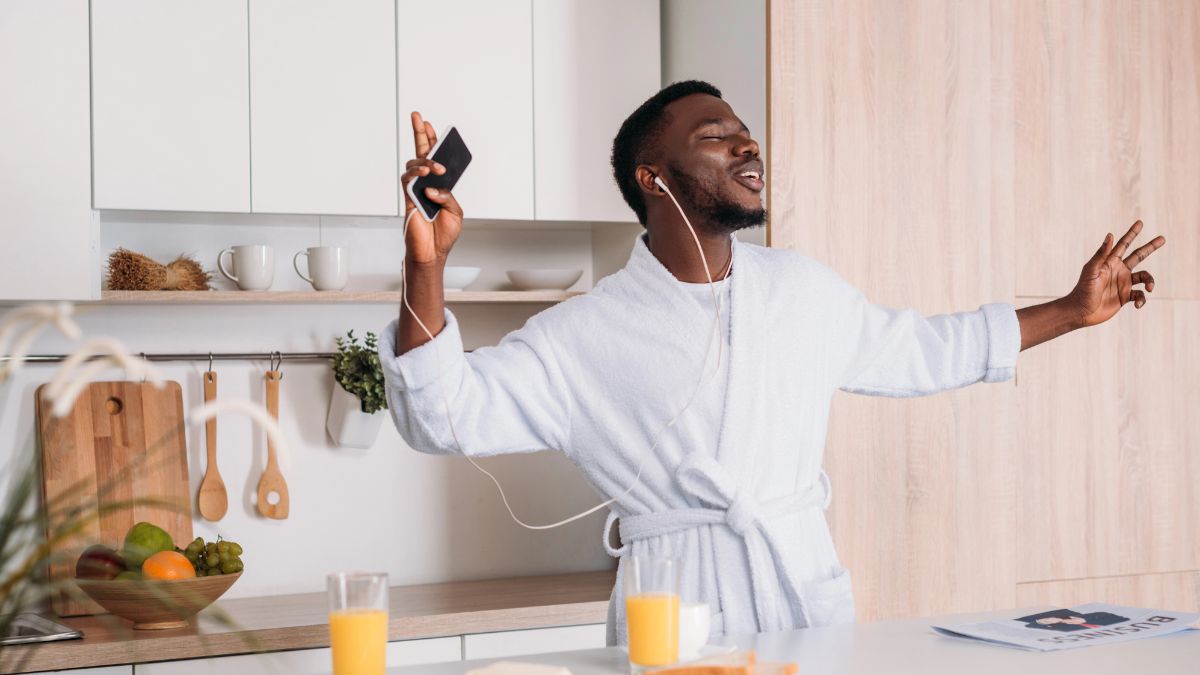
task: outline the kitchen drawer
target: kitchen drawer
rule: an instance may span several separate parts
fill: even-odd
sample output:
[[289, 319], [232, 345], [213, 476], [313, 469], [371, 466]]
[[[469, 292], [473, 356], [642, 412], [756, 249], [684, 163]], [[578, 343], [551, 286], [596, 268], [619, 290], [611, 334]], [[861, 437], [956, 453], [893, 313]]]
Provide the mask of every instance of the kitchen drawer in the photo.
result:
[[[331, 670], [331, 650], [327, 648], [311, 649], [181, 661], [140, 664], [134, 667], [134, 675], [211, 675], [216, 672], [233, 673], [240, 675], [327, 675]], [[447, 637], [430, 639], [389, 642], [387, 650], [387, 663], [389, 667], [408, 666], [461, 660], [461, 642], [459, 637]]]
[[546, 653], [606, 647], [606, 628], [604, 624], [594, 624], [553, 628], [511, 631], [466, 635], [463, 639], [463, 658], [468, 659], [499, 658], [529, 654]]

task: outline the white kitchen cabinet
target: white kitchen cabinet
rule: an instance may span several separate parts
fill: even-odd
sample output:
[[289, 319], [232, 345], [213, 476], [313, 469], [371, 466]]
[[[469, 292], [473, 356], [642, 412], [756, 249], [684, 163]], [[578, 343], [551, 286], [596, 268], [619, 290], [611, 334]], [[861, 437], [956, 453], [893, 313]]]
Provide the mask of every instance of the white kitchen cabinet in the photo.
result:
[[472, 153], [472, 163], [454, 191], [468, 218], [532, 220], [534, 216], [533, 122], [533, 45], [531, 33], [532, 0], [444, 0], [433, 4], [422, 0], [397, 0], [398, 64], [401, 166], [415, 156], [409, 115], [416, 109], [431, 122], [440, 135], [449, 125], [456, 125]]
[[[218, 672], [242, 675], [326, 675], [332, 670], [332, 656], [329, 648], [289, 651], [142, 664], [134, 665], [134, 675], [211, 675]], [[387, 645], [387, 667], [410, 666], [461, 660], [461, 640], [458, 636], [391, 642]]]
[[242, 212], [250, 210], [250, 185], [247, 0], [189, 0], [174, 2], [155, 0], [93, 0], [91, 9], [94, 208]]
[[548, 653], [583, 649], [602, 648], [606, 646], [606, 626], [602, 624], [573, 626], [464, 635], [463, 640], [463, 659], [503, 658], [528, 654]]
[[661, 87], [659, 0], [533, 0], [535, 210], [538, 220], [635, 221], [635, 215], [624, 202], [611, 176], [610, 159], [612, 141], [625, 117]]
[[92, 222], [89, 139], [88, 61], [88, 0], [5, 0], [0, 3], [0, 107], [0, 231], [3, 235], [3, 262], [0, 266], [0, 300], [87, 299], [98, 297], [97, 229]]
[[399, 209], [397, 151], [395, 6], [393, 0], [249, 0], [252, 210], [256, 212], [321, 214], [398, 215]]

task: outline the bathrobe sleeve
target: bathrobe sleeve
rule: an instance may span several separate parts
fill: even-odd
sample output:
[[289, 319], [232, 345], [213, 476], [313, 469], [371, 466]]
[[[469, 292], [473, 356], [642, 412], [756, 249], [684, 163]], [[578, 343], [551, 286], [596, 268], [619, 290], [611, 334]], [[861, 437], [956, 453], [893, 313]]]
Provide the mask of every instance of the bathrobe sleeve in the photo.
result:
[[843, 288], [833, 296], [839, 296], [844, 330], [835, 331], [842, 342], [833, 349], [842, 355], [836, 375], [838, 387], [852, 393], [898, 397], [920, 396], [965, 386], [977, 382], [1001, 382], [1013, 377], [1021, 340], [1018, 320], [1012, 305], [1001, 303], [983, 305], [979, 310], [926, 317], [915, 311], [893, 309], [872, 304], [856, 289], [838, 278]]
[[[464, 353], [456, 316], [447, 309], [444, 314], [446, 325], [434, 339], [395, 357], [397, 319], [388, 324], [379, 341], [379, 354], [385, 381], [388, 406], [396, 427], [409, 446], [426, 453], [480, 456], [563, 448], [569, 432], [569, 407], [565, 384], [548, 334], [535, 317], [520, 329], [505, 336], [499, 344]], [[460, 448], [447, 421], [447, 403], [452, 417]]]

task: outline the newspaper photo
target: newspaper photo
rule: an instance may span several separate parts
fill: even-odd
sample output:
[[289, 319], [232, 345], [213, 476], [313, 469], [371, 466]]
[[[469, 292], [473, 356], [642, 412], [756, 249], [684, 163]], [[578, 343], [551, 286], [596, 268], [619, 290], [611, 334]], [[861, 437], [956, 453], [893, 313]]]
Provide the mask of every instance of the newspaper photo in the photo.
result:
[[931, 626], [940, 634], [952, 637], [972, 639], [1008, 647], [1037, 651], [1053, 651], [1102, 644], [1128, 641], [1158, 636], [1189, 629], [1200, 629], [1200, 614], [1175, 611], [1128, 607], [1099, 603], [1089, 603], [1071, 608], [1057, 609], [1005, 619], [951, 626]]

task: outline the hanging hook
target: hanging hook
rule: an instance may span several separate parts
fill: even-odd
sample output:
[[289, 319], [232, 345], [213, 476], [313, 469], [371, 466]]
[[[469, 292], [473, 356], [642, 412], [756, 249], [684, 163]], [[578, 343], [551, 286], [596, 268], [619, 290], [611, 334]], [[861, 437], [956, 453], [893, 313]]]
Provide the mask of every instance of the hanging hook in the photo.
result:
[[213, 354], [210, 350], [209, 354], [208, 363], [208, 372], [213, 372], [213, 361], [214, 359]]
[[[140, 357], [143, 362], [148, 363], [149, 362], [144, 351], [140, 352]], [[147, 377], [145, 373], [143, 373], [142, 382], [143, 383], [147, 382]]]
[[278, 372], [278, 377], [277, 379], [281, 381], [283, 378], [283, 374], [281, 371], [282, 360], [283, 360], [281, 352], [277, 351], [272, 351], [270, 358], [270, 370]]

